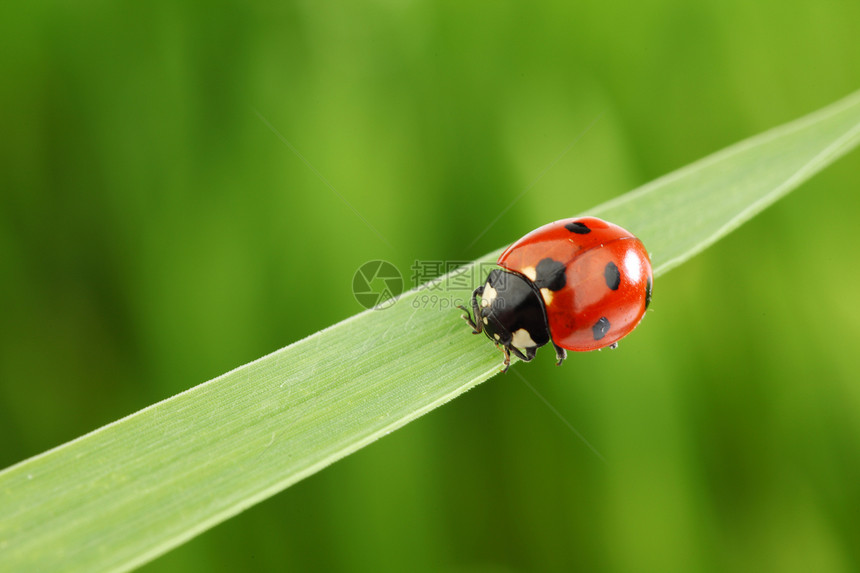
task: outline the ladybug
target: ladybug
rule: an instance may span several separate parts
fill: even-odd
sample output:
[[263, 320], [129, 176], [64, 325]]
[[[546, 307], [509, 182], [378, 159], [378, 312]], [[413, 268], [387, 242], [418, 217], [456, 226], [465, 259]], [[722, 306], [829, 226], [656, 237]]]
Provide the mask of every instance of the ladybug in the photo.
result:
[[506, 249], [496, 263], [502, 268], [492, 270], [483, 285], [474, 290], [471, 303], [474, 320], [465, 306], [457, 305], [467, 314], [461, 315], [477, 334], [483, 331], [505, 353], [503, 372], [509, 368], [511, 353], [523, 361], [532, 361], [538, 347], [553, 343], [559, 366], [566, 357], [566, 350], [585, 351], [617, 347], [618, 341], [632, 331], [641, 320], [651, 300], [653, 279], [649, 256], [641, 241], [622, 227], [593, 217], [560, 220], [543, 226], [526, 235]]

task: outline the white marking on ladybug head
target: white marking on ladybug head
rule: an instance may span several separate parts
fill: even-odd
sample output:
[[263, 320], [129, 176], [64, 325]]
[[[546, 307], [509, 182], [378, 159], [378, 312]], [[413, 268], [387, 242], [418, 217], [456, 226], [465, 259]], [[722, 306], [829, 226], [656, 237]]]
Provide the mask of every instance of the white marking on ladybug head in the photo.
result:
[[533, 282], [536, 280], [536, 276], [537, 276], [535, 267], [529, 266], [531, 267], [527, 267], [523, 268], [521, 272]]
[[488, 325], [488, 319], [489, 318], [485, 317], [483, 319], [483, 324]]
[[494, 334], [494, 339], [498, 341], [499, 339], [500, 341], [500, 335], [497, 333]]
[[545, 287], [540, 289], [541, 294], [545, 304], [547, 307], [551, 305], [553, 298], [553, 292]]
[[481, 296], [481, 306], [485, 308], [491, 306], [493, 302], [497, 296], [497, 292], [495, 288], [491, 286], [488, 282], [485, 287]]
[[525, 328], [521, 328], [513, 333], [512, 340], [512, 345], [518, 348], [524, 349], [533, 347], [537, 346], [531, 337], [529, 332]]

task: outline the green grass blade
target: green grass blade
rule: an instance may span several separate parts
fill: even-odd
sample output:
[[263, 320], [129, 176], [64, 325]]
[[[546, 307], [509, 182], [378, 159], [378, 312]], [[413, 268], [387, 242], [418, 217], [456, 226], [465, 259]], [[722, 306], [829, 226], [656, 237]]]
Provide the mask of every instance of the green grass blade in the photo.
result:
[[[501, 357], [483, 337], [471, 336], [454, 309], [424, 302], [466, 300], [477, 277], [474, 263], [459, 276], [448, 276], [433, 289], [408, 292], [390, 309], [364, 312], [280, 350], [0, 473], [0, 571], [126, 570], [142, 564], [442, 404], [497, 373]], [[718, 239], [860, 143], [860, 92], [814, 114], [731, 147], [590, 211], [637, 232], [652, 253], [656, 274], [664, 273]]]

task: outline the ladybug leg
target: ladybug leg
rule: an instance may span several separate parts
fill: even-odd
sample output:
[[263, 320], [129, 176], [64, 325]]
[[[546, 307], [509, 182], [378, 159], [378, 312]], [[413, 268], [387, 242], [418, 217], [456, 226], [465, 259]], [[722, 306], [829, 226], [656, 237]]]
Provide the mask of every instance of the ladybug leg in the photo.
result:
[[473, 290], [472, 301], [472, 309], [474, 316], [475, 320], [475, 324], [473, 324], [475, 334], [482, 332], [483, 324], [481, 321], [480, 313], [480, 309], [478, 301], [478, 297], [482, 295], [484, 291], [484, 285], [482, 285]]
[[502, 349], [504, 353], [505, 357], [502, 370], [499, 372], [506, 373], [510, 365], [510, 352], [509, 347], [503, 345]]
[[527, 348], [524, 355], [517, 347], [511, 346], [509, 351], [521, 360], [527, 362], [533, 360], [536, 354], [536, 347]]
[[566, 349], [562, 348], [553, 342], [553, 345], [555, 349], [557, 357], [557, 366], [560, 366], [567, 356]]
[[462, 305], [457, 305], [457, 308], [463, 310], [466, 314], [461, 315], [461, 316], [473, 330], [473, 334], [478, 333], [477, 327], [475, 323], [472, 319], [468, 309]]
[[536, 352], [536, 347], [527, 348], [525, 354], [517, 348], [513, 346], [503, 345], [497, 345], [500, 346], [505, 356], [503, 367], [500, 373], [506, 373], [510, 365], [511, 355], [512, 354], [524, 362], [528, 362], [534, 359]]
[[475, 289], [473, 292], [471, 304], [474, 317], [474, 321], [472, 318], [467, 308], [461, 304], [456, 306], [467, 313], [461, 317], [473, 328], [473, 334], [478, 334], [482, 332], [482, 327], [483, 325], [480, 320], [480, 308], [477, 301], [477, 297], [483, 294], [484, 286], [482, 285]]

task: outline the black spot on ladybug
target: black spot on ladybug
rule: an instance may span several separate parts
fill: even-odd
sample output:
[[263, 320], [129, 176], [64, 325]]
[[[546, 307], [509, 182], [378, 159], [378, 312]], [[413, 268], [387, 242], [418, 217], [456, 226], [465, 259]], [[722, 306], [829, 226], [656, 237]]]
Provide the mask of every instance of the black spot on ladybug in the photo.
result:
[[652, 296], [652, 276], [649, 274], [647, 278], [646, 285], [646, 291], [645, 308], [647, 309], [650, 304]]
[[571, 232], [577, 234], [587, 234], [591, 232], [591, 229], [581, 222], [575, 221], [565, 225], [565, 228]]
[[566, 285], [565, 264], [548, 257], [541, 260], [536, 267], [536, 278], [534, 283], [537, 288], [547, 288], [552, 291], [558, 291]]
[[618, 289], [620, 285], [621, 276], [618, 267], [614, 262], [610, 261], [605, 267], [604, 272], [604, 277], [608, 288], [614, 291]]
[[610, 323], [606, 317], [601, 317], [595, 324], [592, 328], [593, 332], [593, 336], [595, 340], [600, 340], [607, 334], [610, 329]]

